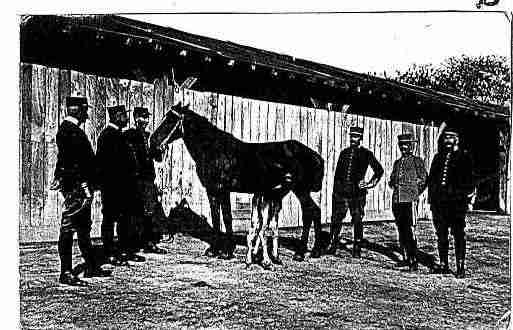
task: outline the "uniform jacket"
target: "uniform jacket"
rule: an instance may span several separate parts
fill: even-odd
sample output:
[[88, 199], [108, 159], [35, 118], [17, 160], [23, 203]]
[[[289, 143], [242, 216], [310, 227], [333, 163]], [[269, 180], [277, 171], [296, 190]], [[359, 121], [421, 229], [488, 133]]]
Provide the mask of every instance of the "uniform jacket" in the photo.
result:
[[371, 180], [375, 179], [379, 180], [382, 176], [384, 172], [382, 167], [371, 151], [363, 147], [349, 147], [342, 151], [338, 159], [334, 180], [334, 194], [336, 194], [347, 197], [358, 197], [365, 196], [368, 190], [358, 188], [358, 183], [364, 179], [367, 170], [370, 164], [370, 166], [374, 172]]
[[97, 151], [96, 158], [98, 182], [102, 190], [102, 194], [110, 194], [115, 192], [116, 195], [127, 195], [133, 192], [135, 184], [135, 161], [126, 141], [125, 137], [121, 130], [108, 125], [101, 133], [98, 139], [97, 146]]
[[468, 153], [459, 149], [456, 151], [437, 153], [433, 159], [427, 181], [428, 189], [428, 197], [429, 203], [434, 204], [454, 201], [468, 203], [469, 196], [473, 191], [474, 187], [473, 180], [473, 164], [472, 159]]
[[155, 171], [153, 161], [149, 155], [148, 148], [148, 141], [150, 133], [148, 132], [142, 132], [138, 129], [134, 128], [131, 128], [124, 133], [129, 148], [132, 154], [135, 161], [135, 173], [137, 178], [152, 181], [155, 179]]
[[91, 144], [83, 130], [77, 125], [68, 120], [64, 120], [59, 127], [57, 132], [56, 139], [58, 150], [56, 166], [54, 173], [54, 178], [61, 181], [61, 188], [66, 191], [70, 191], [77, 184], [86, 183], [90, 186], [94, 184], [95, 180], [95, 168], [94, 153]]
[[427, 177], [427, 172], [425, 168], [424, 161], [419, 157], [410, 154], [401, 157], [394, 162], [393, 169], [390, 178], [389, 185], [393, 190], [392, 203], [409, 203], [418, 200], [419, 195], [424, 191]]

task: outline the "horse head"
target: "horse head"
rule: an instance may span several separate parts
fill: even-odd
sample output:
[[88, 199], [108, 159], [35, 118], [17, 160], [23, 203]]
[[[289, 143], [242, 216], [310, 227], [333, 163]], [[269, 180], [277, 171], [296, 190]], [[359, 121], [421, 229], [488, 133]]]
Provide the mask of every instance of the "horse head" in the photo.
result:
[[181, 102], [172, 106], [170, 110], [166, 113], [164, 118], [150, 137], [149, 144], [150, 155], [155, 159], [160, 161], [161, 149], [167, 144], [169, 144], [178, 139], [183, 137], [183, 123], [185, 112], [189, 108], [188, 104], [183, 107]]

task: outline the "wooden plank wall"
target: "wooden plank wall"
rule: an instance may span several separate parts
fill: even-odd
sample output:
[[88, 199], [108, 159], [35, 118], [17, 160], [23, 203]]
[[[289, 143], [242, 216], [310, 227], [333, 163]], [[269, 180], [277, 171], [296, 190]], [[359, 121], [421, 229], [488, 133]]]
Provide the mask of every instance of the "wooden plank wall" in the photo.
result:
[[[168, 108], [177, 100], [190, 104], [194, 111], [209, 119], [211, 123], [245, 141], [259, 142], [295, 139], [307, 145], [321, 154], [325, 161], [325, 174], [321, 191], [311, 195], [321, 208], [322, 222], [330, 222], [331, 212], [331, 196], [334, 172], [340, 151], [349, 145], [348, 136], [349, 127], [359, 125], [365, 128], [363, 145], [372, 150], [385, 169], [384, 179], [367, 196], [366, 220], [391, 218], [391, 191], [388, 187], [388, 181], [394, 160], [398, 158], [397, 135], [403, 132], [412, 132], [419, 141], [416, 151], [429, 165], [436, 149], [436, 128], [341, 113], [333, 110], [323, 110], [245, 99], [233, 96], [188, 90], [184, 91], [174, 91], [165, 78], [155, 80], [153, 84], [120, 79], [99, 77], [78, 72], [22, 63], [20, 70], [21, 81], [20, 119], [21, 123], [20, 142], [20, 241], [44, 241], [57, 239], [62, 200], [58, 193], [47, 189], [53, 178], [57, 151], [55, 140], [56, 131], [65, 114], [65, 97], [69, 95], [86, 96], [93, 108], [85, 130], [95, 149], [97, 139], [108, 119], [106, 107], [123, 103], [130, 109], [136, 106], [147, 106], [151, 112], [150, 130], [159, 124]], [[210, 218], [210, 209], [205, 189], [201, 185], [195, 171], [195, 165], [182, 141], [178, 140], [172, 143], [166, 151], [163, 163], [156, 163], [157, 183], [163, 191], [162, 202], [166, 212], [183, 198], [187, 198], [193, 210]], [[250, 213], [250, 195], [233, 193], [231, 197], [235, 230], [246, 230]], [[284, 227], [301, 226], [301, 213], [298, 200], [290, 193], [284, 200], [279, 223]], [[101, 203], [97, 193], [93, 203], [93, 236], [99, 236], [99, 227], [101, 220]], [[430, 216], [424, 193], [419, 206], [420, 215], [424, 217]]]

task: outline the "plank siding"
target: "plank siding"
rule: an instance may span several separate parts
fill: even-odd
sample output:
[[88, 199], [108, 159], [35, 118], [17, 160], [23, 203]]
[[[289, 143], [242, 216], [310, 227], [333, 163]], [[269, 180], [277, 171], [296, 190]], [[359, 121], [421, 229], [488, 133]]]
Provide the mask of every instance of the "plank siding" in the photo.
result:
[[[206, 118], [219, 128], [245, 141], [260, 142], [293, 139], [300, 141], [320, 153], [325, 161], [325, 170], [321, 192], [311, 194], [321, 208], [322, 222], [330, 222], [334, 171], [340, 152], [349, 145], [348, 138], [349, 126], [358, 125], [365, 127], [364, 146], [372, 151], [385, 169], [384, 177], [376, 187], [369, 192], [366, 210], [366, 221], [391, 217], [391, 190], [387, 185], [394, 160], [401, 156], [397, 147], [397, 135], [403, 132], [412, 132], [419, 142], [415, 153], [422, 157], [428, 167], [436, 151], [436, 127], [425, 125], [415, 125], [323, 110], [245, 99], [228, 95], [192, 91], [175, 91], [165, 76], [150, 83], [93, 76], [70, 70], [55, 69], [36, 65], [23, 64], [20, 68], [20, 82], [21, 86], [20, 113], [20, 225], [21, 241], [57, 240], [62, 198], [58, 193], [47, 189], [52, 180], [57, 154], [55, 134], [65, 115], [65, 98], [70, 95], [87, 97], [91, 105], [90, 120], [85, 126], [85, 130], [95, 149], [98, 136], [108, 121], [107, 107], [124, 103], [130, 110], [135, 106], [146, 106], [150, 112], [150, 131], [158, 125], [171, 105], [180, 100], [185, 104], [190, 103], [193, 110]], [[182, 142], [178, 140], [170, 144], [164, 154], [164, 162], [156, 163], [157, 183], [163, 191], [162, 202], [166, 213], [182, 198], [187, 198], [195, 211], [206, 216], [210, 220], [210, 209], [206, 193], [197, 176], [194, 162]], [[247, 230], [250, 211], [250, 195], [231, 193], [235, 230]], [[290, 193], [284, 200], [279, 222], [282, 227], [301, 226], [301, 213], [298, 200]], [[98, 236], [101, 217], [101, 203], [97, 195], [93, 205], [93, 236]], [[419, 216], [430, 217], [429, 206], [423, 193], [419, 207]], [[133, 127], [133, 117], [130, 123]]]

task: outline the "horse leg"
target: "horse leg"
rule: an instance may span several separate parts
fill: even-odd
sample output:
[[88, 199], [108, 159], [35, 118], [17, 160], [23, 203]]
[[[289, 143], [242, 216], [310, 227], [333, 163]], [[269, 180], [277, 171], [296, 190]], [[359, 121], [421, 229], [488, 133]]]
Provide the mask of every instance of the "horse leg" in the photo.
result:
[[247, 267], [253, 263], [253, 243], [254, 241], [260, 226], [260, 218], [258, 210], [259, 208], [259, 197], [256, 193], [252, 198], [252, 202], [251, 223], [250, 228], [247, 235], [247, 245], [248, 251], [247, 249], [246, 263]]
[[282, 265], [282, 262], [279, 257], [279, 234], [278, 219], [279, 213], [281, 209], [281, 198], [273, 201], [271, 216], [271, 221], [270, 226], [272, 233], [273, 242], [272, 259], [273, 263], [280, 265]]
[[302, 214], [303, 228], [300, 245], [293, 258], [296, 261], [303, 261], [307, 248], [310, 226], [311, 228], [312, 220], [314, 224], [315, 241], [311, 256], [315, 258], [320, 256], [320, 245], [321, 221], [321, 211], [310, 195], [310, 192], [306, 191], [298, 192], [294, 191], [295, 196], [296, 195], [300, 202], [302, 210]]
[[234, 258], [233, 253], [235, 249], [235, 243], [233, 237], [232, 221], [232, 217], [230, 197], [230, 192], [222, 193], [221, 200], [221, 210], [222, 208], [223, 219], [226, 231], [226, 240], [224, 241], [223, 248], [221, 252], [221, 257], [224, 259], [229, 259]]
[[219, 255], [219, 242], [221, 234], [220, 221], [220, 205], [218, 197], [212, 194], [208, 194], [209, 203], [211, 212], [213, 232], [213, 236], [210, 245], [205, 252], [205, 255], [212, 257]]

